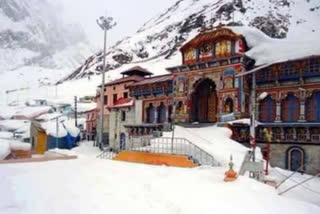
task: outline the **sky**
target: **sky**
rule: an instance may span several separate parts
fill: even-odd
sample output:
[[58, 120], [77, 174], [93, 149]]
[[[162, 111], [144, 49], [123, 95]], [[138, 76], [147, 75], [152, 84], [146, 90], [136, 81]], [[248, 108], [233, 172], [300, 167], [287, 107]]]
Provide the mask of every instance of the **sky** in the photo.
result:
[[96, 19], [102, 15], [112, 16], [117, 21], [117, 26], [108, 33], [108, 46], [112, 45], [121, 38], [132, 35], [146, 22], [153, 17], [161, 13], [174, 4], [177, 0], [47, 0], [59, 6], [59, 10], [66, 20], [78, 23], [80, 22], [92, 44], [96, 46], [101, 46], [103, 42], [103, 33], [96, 23]]

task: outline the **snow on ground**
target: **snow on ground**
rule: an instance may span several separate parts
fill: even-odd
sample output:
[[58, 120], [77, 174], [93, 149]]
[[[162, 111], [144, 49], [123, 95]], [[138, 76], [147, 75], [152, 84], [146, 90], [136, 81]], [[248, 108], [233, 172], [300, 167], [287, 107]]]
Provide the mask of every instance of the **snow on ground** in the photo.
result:
[[72, 149], [72, 151], [79, 155], [81, 155], [91, 157], [98, 157], [96, 156], [102, 153], [102, 151], [98, 148], [100, 147], [94, 147], [94, 142], [92, 141], [81, 141], [79, 146]]
[[[185, 138], [209, 153], [221, 164], [224, 166], [228, 165], [230, 159], [230, 155], [232, 155], [234, 162], [234, 167], [237, 171], [239, 169], [246, 153], [249, 149], [240, 144], [235, 141], [231, 140], [230, 137], [232, 133], [230, 129], [226, 128], [213, 126], [202, 128], [184, 128], [180, 126], [176, 126], [175, 131], [175, 137]], [[257, 148], [256, 153], [257, 159], [262, 159], [261, 151]], [[173, 134], [171, 133], [164, 133], [164, 136], [170, 137]]]
[[[291, 198], [297, 199], [303, 201], [310, 202], [319, 206], [320, 206], [320, 178], [318, 177], [319, 178], [314, 178], [301, 185], [300, 185], [285, 193], [282, 194], [285, 196]], [[311, 176], [306, 174], [296, 173], [293, 176], [285, 182], [277, 189], [279, 193], [283, 192], [287, 189], [297, 184], [298, 183], [310, 178]], [[271, 168], [270, 173], [272, 177], [276, 178], [276, 182], [279, 183], [285, 179], [288, 176], [292, 175], [293, 172], [278, 168]]]
[[314, 205], [278, 196], [272, 187], [259, 183], [254, 180], [241, 176], [238, 180], [232, 183], [223, 182], [225, 168], [198, 168], [190, 169], [160, 166], [144, 165], [81, 157], [75, 160], [54, 161], [42, 163], [29, 163], [0, 165], [0, 187], [1, 191], [0, 200], [0, 212], [8, 214], [22, 213], [26, 214], [49, 213], [133, 213], [159, 213], [174, 214], [181, 213], [185, 214], [204, 213], [236, 213], [255, 214], [284, 213], [299, 214], [303, 213], [316, 214], [320, 213], [320, 208]]

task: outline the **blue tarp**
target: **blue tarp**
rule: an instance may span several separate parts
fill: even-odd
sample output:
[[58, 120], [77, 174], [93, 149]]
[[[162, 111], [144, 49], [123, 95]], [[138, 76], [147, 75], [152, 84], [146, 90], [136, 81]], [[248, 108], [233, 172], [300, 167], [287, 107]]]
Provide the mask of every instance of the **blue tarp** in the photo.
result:
[[47, 143], [48, 149], [52, 149], [57, 148], [57, 142], [58, 144], [58, 148], [61, 149], [70, 149], [76, 146], [77, 146], [77, 142], [79, 141], [79, 136], [75, 137], [71, 136], [68, 132], [67, 136], [61, 138], [57, 138], [49, 135], [47, 139]]

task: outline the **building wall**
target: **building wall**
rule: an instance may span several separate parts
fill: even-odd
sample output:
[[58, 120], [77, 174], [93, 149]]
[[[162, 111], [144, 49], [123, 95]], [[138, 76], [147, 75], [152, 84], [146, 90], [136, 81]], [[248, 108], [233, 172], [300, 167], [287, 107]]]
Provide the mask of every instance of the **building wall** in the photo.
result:
[[[110, 118], [109, 122], [110, 124], [109, 137], [110, 147], [117, 150], [120, 148], [120, 136], [123, 132], [126, 136], [126, 145], [128, 145], [128, 134], [124, 126], [126, 124], [135, 124], [135, 116], [136, 112], [135, 111], [135, 107], [131, 107], [131, 108], [112, 109], [110, 113]], [[121, 115], [122, 117], [122, 111], [126, 112], [126, 120], [122, 121]]]
[[[128, 92], [128, 97], [129, 95], [129, 90], [127, 86], [128, 86], [134, 83], [134, 81], [129, 81], [125, 82], [113, 85], [107, 85], [105, 88], [105, 90], [104, 95], [108, 97], [107, 102], [104, 106], [104, 114], [107, 115], [110, 113], [108, 108], [112, 107], [114, 106], [113, 95], [117, 94], [117, 99], [122, 98], [124, 97], [124, 93]], [[101, 100], [100, 95], [98, 95], [97, 98], [97, 108], [100, 109], [101, 104]], [[101, 93], [97, 93], [99, 94]]]
[[[319, 156], [320, 152], [320, 145], [313, 145], [293, 144], [271, 144], [270, 147], [270, 165], [273, 167], [279, 167], [284, 169], [288, 169], [288, 150], [291, 148], [295, 147], [300, 148], [304, 151], [305, 155], [304, 160], [305, 167], [304, 171], [309, 174], [315, 174], [320, 172], [320, 160]], [[260, 146], [259, 147], [263, 148], [267, 147], [265, 143], [261, 144], [262, 143], [256, 145]]]

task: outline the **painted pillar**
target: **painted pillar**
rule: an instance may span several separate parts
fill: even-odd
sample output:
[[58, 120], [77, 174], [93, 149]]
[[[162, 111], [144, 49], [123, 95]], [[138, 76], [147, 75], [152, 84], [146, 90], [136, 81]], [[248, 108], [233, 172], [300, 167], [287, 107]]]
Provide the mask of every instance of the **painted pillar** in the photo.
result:
[[158, 109], [159, 105], [158, 107], [154, 107], [154, 119], [153, 123], [157, 123], [158, 119], [158, 118], [160, 115], [158, 113]]
[[300, 102], [300, 111], [299, 122], [305, 122], [306, 121], [305, 118], [305, 102], [306, 101], [302, 100]]
[[276, 115], [275, 122], [281, 122], [281, 102], [282, 101], [278, 100], [276, 102]]

